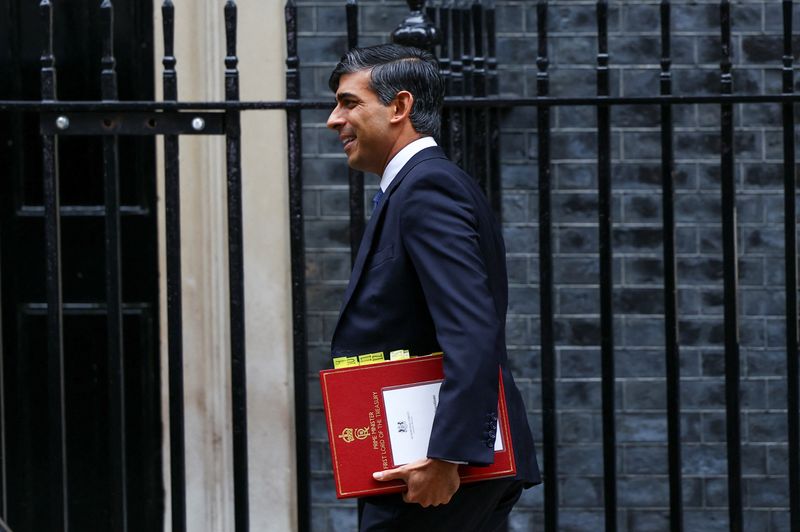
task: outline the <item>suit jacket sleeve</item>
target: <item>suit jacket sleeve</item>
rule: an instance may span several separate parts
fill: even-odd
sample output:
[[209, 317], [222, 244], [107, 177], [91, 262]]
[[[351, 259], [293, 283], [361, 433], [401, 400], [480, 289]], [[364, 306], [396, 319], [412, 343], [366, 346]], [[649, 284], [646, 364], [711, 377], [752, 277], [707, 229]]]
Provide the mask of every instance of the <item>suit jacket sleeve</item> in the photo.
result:
[[401, 230], [402, 240], [418, 275], [435, 328], [437, 340], [444, 353], [444, 377], [428, 450], [428, 457], [465, 462], [476, 465], [492, 463], [498, 393], [499, 354], [504, 340], [504, 327], [491, 290], [479, 237], [478, 219], [475, 212], [475, 201], [462, 179], [444, 171], [438, 171], [410, 180], [401, 215]]

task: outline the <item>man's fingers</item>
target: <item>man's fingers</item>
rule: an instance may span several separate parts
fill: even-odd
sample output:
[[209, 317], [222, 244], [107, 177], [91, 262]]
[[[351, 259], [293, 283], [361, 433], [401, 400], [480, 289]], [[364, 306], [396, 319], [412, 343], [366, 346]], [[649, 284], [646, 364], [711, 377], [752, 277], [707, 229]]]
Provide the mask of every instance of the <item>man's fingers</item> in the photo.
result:
[[402, 497], [405, 503], [416, 503], [421, 505], [422, 507], [437, 506], [448, 504], [453, 497], [442, 497], [438, 499], [434, 498], [422, 499], [418, 498], [418, 494], [411, 494], [407, 491], [402, 494]]
[[399, 479], [406, 481], [408, 474], [403, 467], [397, 467], [399, 468], [390, 469], [373, 473], [373, 479], [380, 481], [389, 481]]
[[423, 500], [418, 498], [418, 494], [411, 495], [408, 491], [402, 493], [402, 497], [405, 503], [414, 503], [419, 504], [423, 507], [427, 507], [431, 505], [429, 501]]

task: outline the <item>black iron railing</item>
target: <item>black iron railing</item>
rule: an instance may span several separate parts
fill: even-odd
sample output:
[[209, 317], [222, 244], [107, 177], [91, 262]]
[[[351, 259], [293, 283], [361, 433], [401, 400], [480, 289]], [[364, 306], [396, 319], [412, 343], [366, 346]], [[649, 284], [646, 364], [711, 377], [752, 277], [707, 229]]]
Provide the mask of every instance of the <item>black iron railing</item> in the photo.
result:
[[[125, 385], [123, 351], [121, 258], [120, 193], [118, 135], [102, 137], [103, 172], [105, 195], [105, 272], [106, 280], [108, 355], [108, 388], [111, 410], [110, 421], [108, 429], [111, 480], [111, 522], [114, 527], [123, 531], [127, 530], [127, 480], [125, 422]], [[102, 46], [101, 97], [103, 101], [117, 101], [118, 95], [114, 51], [114, 23], [113, 6], [110, 0], [104, 0], [101, 5], [101, 17], [103, 28]]]
[[[558, 432], [556, 402], [556, 367], [554, 329], [555, 308], [554, 303], [553, 252], [551, 206], [550, 130], [551, 126], [550, 107], [538, 107], [537, 112], [537, 129], [539, 224], [539, 250], [540, 262], [539, 269], [540, 291], [540, 335], [541, 357], [543, 476], [545, 484], [545, 505], [550, 511], [545, 511], [545, 526], [548, 531], [556, 530], [558, 526], [557, 512], [551, 509], [558, 507], [558, 480], [557, 457]], [[545, 2], [538, 2], [537, 7], [538, 56], [536, 60], [537, 68], [537, 96], [545, 99], [549, 94], [547, 23], [547, 6]]]
[[[58, 137], [53, 133], [42, 135], [45, 226], [46, 248], [47, 303], [48, 389], [49, 466], [50, 480], [50, 523], [54, 530], [65, 529], [68, 523], [67, 504], [67, 471], [64, 394], [63, 309], [61, 274], [60, 210], [58, 168], [56, 155], [58, 147]], [[47, 0], [40, 3], [43, 26], [43, 42], [41, 75], [42, 101], [54, 101], [56, 97], [56, 74], [53, 50], [53, 23], [52, 4]], [[61, 116], [59, 124], [65, 125]]]
[[[302, 530], [310, 530], [311, 516], [308, 405], [307, 377], [308, 371], [307, 348], [305, 262], [302, 171], [302, 128], [300, 108], [287, 109], [288, 163], [292, 273], [292, 316], [294, 359], [295, 424], [297, 483], [298, 527]], [[286, 97], [300, 100], [299, 59], [297, 53], [297, 10], [293, 0], [288, 0], [285, 9], [287, 54], [286, 67]], [[363, 175], [360, 182], [363, 188]]]
[[[600, 285], [601, 375], [603, 454], [605, 525], [606, 531], [617, 530], [617, 502], [615, 400], [615, 374], [613, 308], [612, 224], [611, 149], [611, 131], [610, 106], [600, 103], [596, 108], [598, 145], [597, 154], [598, 190]], [[598, 49], [596, 75], [598, 97], [607, 97], [610, 93], [610, 81], [608, 43], [608, 13], [607, 2], [597, 2]]]
[[[675, 165], [673, 143], [673, 119], [671, 105], [661, 105], [661, 159], [663, 240], [664, 288], [665, 361], [667, 389], [667, 420], [668, 458], [671, 528], [672, 532], [683, 532], [683, 501], [681, 475], [682, 464], [680, 443], [681, 439], [680, 410], [680, 356], [678, 338], [678, 310], [676, 243], [676, 233], [674, 207], [674, 183]], [[661, 57], [660, 92], [662, 96], [669, 96], [672, 92], [671, 53], [671, 12], [669, 2], [662, 2], [660, 7]]]
[[[721, 145], [722, 239], [724, 282], [725, 378], [729, 516], [731, 530], [742, 530], [742, 480], [741, 465], [740, 372], [739, 331], [737, 305], [738, 267], [734, 167], [733, 106], [729, 103], [721, 103]], [[730, 2], [723, 0], [720, 5], [722, 56], [720, 78], [721, 94], [732, 94], [733, 88], [731, 54], [731, 29]]]
[[[167, 303], [168, 382], [169, 390], [170, 481], [172, 529], [177, 530], [186, 530], [185, 455], [184, 415], [183, 351], [181, 267], [181, 242], [179, 138], [177, 134], [164, 134], [165, 211]], [[176, 59], [174, 55], [174, 6], [171, 0], [165, 0], [162, 7], [164, 49], [162, 86], [164, 101], [177, 101], [178, 90], [177, 86]]]
[[[547, 1], [536, 4], [538, 36], [536, 97], [499, 97], [495, 40], [495, 9], [474, 1], [470, 6], [432, 6], [425, 13], [439, 26], [441, 42], [429, 43], [439, 57], [448, 92], [441, 142], [455, 162], [467, 168], [485, 188], [496, 212], [500, 215], [499, 109], [529, 107], [537, 108], [538, 219], [540, 274], [541, 369], [545, 531], [558, 530], [558, 442], [554, 316], [553, 233], [551, 165], [551, 111], [554, 107], [589, 106], [597, 112], [602, 412], [605, 529], [617, 530], [614, 340], [613, 334], [611, 109], [615, 106], [650, 104], [660, 106], [661, 157], [670, 530], [683, 531], [679, 356], [674, 192], [673, 107], [692, 104], [719, 105], [724, 291], [725, 365], [729, 527], [736, 532], [743, 530], [740, 416], [736, 194], [734, 180], [734, 103], [780, 104], [782, 111], [783, 148], [788, 440], [791, 531], [800, 532], [800, 372], [798, 346], [795, 143], [794, 106], [800, 99], [794, 91], [792, 36], [793, 1], [783, 0], [782, 94], [733, 95], [731, 52], [731, 3], [719, 2], [722, 55], [719, 95], [676, 95], [672, 94], [670, 1], [661, 1], [660, 95], [643, 97], [610, 97], [607, 1], [597, 1], [597, 97], [560, 97], [550, 95]], [[47, 312], [50, 499], [48, 509], [52, 530], [67, 530], [68, 491], [64, 391], [63, 317], [58, 163], [58, 138], [65, 135], [102, 135], [106, 197], [106, 285], [109, 322], [110, 464], [114, 484], [112, 520], [115, 530], [126, 530], [124, 399], [117, 136], [122, 135], [163, 135], [165, 176], [170, 459], [172, 529], [186, 530], [183, 372], [178, 137], [187, 134], [226, 136], [231, 345], [235, 530], [249, 529], [243, 264], [240, 112], [281, 109], [287, 116], [295, 392], [298, 522], [300, 530], [310, 530], [309, 450], [304, 239], [302, 199], [301, 109], [331, 109], [332, 99], [301, 99], [297, 37], [297, 8], [293, 0], [286, 2], [286, 101], [240, 101], [236, 50], [237, 10], [234, 0], [224, 3], [226, 38], [225, 102], [178, 102], [174, 33], [175, 9], [171, 0], [163, 0], [164, 65], [164, 101], [117, 101], [112, 1], [103, 0], [102, 102], [58, 102], [52, 28], [53, 6], [49, 0], [41, 0], [43, 47], [41, 63], [41, 101], [0, 101], [0, 111], [35, 112], [41, 116], [47, 279]], [[349, 171], [350, 245], [354, 256], [364, 228], [364, 173]], [[355, 0], [346, 1], [347, 43], [350, 48], [358, 45], [358, 7]], [[419, 12], [423, 2], [409, 2]]]

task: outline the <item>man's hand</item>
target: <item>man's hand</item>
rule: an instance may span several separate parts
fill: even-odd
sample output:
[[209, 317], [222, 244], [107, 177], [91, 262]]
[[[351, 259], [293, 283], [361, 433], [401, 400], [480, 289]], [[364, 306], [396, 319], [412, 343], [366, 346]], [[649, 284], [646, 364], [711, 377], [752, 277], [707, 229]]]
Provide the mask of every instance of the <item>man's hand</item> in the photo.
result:
[[403, 498], [406, 503], [417, 503], [424, 507], [447, 504], [460, 485], [460, 477], [458, 473], [458, 464], [448, 462], [436, 459], [426, 458], [392, 469], [373, 473], [373, 478], [380, 481], [387, 481], [399, 479], [405, 481], [408, 490], [403, 494]]

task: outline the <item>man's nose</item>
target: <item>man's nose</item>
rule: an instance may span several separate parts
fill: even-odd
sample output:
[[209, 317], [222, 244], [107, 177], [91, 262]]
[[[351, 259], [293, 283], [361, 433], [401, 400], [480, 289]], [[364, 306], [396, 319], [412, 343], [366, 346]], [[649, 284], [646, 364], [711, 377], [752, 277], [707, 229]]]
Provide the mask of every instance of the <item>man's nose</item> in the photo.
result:
[[329, 116], [326, 124], [328, 128], [335, 130], [341, 127], [343, 123], [343, 119], [339, 113], [338, 107], [333, 110]]

